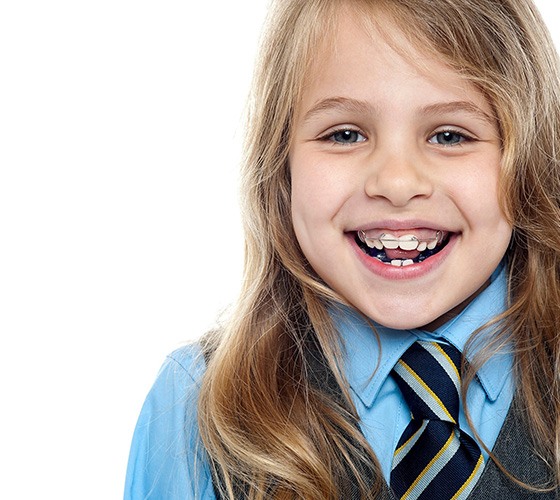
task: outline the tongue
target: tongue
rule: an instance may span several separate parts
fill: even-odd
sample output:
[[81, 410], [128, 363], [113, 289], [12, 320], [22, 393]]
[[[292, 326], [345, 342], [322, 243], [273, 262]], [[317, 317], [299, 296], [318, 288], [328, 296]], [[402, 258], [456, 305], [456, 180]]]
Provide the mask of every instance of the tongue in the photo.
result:
[[388, 259], [392, 260], [399, 259], [405, 260], [408, 259], [414, 259], [419, 256], [421, 252], [417, 250], [403, 250], [398, 248], [396, 249], [385, 249], [385, 253]]

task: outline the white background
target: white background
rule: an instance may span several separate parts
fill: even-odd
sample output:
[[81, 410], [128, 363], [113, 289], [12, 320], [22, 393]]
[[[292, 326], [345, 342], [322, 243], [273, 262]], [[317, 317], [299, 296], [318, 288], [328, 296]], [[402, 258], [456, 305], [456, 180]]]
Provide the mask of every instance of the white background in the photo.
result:
[[[166, 353], [204, 332], [235, 295], [241, 279], [242, 249], [237, 203], [237, 181], [243, 109], [266, 0], [216, 0], [209, 2], [162, 0], [32, 1], [5, 2], [0, 11], [0, 450], [2, 461], [0, 498], [121, 499], [129, 443], [140, 407]], [[560, 22], [552, 0], [538, 1], [557, 40], [560, 35]]]

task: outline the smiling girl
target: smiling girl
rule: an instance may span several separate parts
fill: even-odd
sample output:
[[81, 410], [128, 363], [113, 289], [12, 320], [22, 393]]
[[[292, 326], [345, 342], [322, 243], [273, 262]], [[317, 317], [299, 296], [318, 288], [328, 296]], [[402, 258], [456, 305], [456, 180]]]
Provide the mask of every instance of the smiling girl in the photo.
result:
[[244, 287], [235, 313], [223, 328], [170, 355], [144, 405], [133, 441], [124, 498], [249, 498], [304, 499], [399, 498], [444, 499], [557, 498], [560, 469], [560, 354], [558, 328], [560, 324], [560, 170], [557, 148], [560, 143], [560, 89], [557, 56], [535, 7], [530, 0], [278, 0], [273, 6], [254, 85], [244, 173], [246, 252]]

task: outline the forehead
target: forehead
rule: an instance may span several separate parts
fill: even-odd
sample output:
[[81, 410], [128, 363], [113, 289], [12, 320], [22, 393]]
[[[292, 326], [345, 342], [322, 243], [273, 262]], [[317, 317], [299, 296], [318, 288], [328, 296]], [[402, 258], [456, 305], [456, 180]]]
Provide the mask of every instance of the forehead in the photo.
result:
[[426, 42], [422, 45], [419, 37], [412, 41], [389, 16], [379, 9], [368, 16], [353, 14], [337, 15], [330, 32], [326, 33], [318, 45], [316, 53], [305, 76], [303, 91], [297, 110], [298, 114], [321, 99], [343, 96], [363, 101], [390, 99], [400, 97], [401, 87], [417, 88], [417, 93], [425, 92], [427, 102], [432, 92], [437, 91], [440, 99], [456, 100], [458, 96], [466, 95], [482, 108], [489, 108], [485, 98], [462, 74], [454, 69]]

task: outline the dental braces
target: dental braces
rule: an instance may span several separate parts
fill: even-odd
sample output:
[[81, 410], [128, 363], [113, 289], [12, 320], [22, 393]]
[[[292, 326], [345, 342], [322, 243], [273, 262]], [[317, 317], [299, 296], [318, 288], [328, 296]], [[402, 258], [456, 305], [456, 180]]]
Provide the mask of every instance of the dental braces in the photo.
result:
[[358, 238], [370, 248], [376, 248], [380, 250], [385, 249], [393, 249], [400, 248], [403, 250], [416, 250], [423, 251], [427, 249], [432, 250], [443, 241], [443, 232], [436, 229], [434, 236], [430, 238], [419, 238], [413, 234], [408, 234], [398, 237], [389, 233], [382, 233], [374, 236], [372, 231], [358, 230]]

